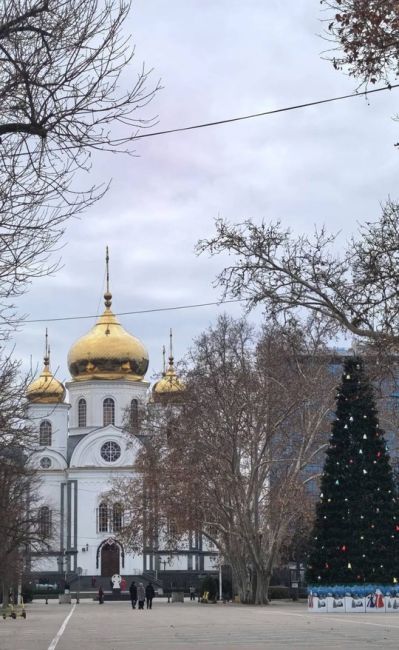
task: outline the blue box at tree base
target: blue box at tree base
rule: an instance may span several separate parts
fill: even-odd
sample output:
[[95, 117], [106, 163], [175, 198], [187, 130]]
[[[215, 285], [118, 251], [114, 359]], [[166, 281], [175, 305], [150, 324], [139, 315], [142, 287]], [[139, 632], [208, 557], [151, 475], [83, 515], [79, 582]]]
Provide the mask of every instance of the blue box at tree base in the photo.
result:
[[399, 613], [399, 588], [389, 585], [371, 584], [355, 585], [320, 585], [308, 587], [308, 611], [315, 613], [363, 613], [368, 612], [373, 613]]

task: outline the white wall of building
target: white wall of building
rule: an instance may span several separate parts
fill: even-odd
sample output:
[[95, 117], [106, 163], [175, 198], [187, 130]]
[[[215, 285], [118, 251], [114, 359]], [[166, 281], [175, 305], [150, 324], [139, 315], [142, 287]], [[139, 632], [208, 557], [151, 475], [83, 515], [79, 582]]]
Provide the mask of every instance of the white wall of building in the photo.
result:
[[[51, 405], [30, 404], [30, 414], [37, 433], [37, 447], [31, 458], [32, 465], [39, 469], [41, 480], [40, 494], [42, 503], [48, 505], [52, 512], [53, 539], [51, 543], [51, 555], [32, 559], [32, 571], [57, 572], [60, 566], [60, 558], [65, 550], [69, 551], [68, 570], [74, 572], [80, 566], [84, 575], [101, 576], [101, 547], [108, 539], [117, 541], [117, 533], [110, 527], [108, 531], [98, 532], [98, 508], [105, 494], [111, 487], [114, 479], [132, 476], [133, 466], [141, 442], [124, 431], [123, 425], [132, 400], [136, 399], [143, 404], [148, 396], [148, 383], [123, 380], [71, 382], [67, 385], [71, 404], [64, 403]], [[188, 538], [183, 538], [178, 548], [187, 553], [177, 554], [160, 553], [160, 568], [166, 560], [166, 570], [200, 570], [199, 558], [194, 549], [189, 552], [190, 544]], [[142, 556], [125, 551], [123, 567], [121, 551], [119, 571], [123, 575], [139, 575], [144, 570], [155, 569], [155, 562], [147, 555], [145, 569]], [[110, 396], [115, 401], [115, 424], [103, 427], [103, 400]], [[43, 448], [39, 443], [39, 427], [42, 420], [48, 420], [52, 427], [52, 444]], [[119, 457], [110, 462], [102, 457], [102, 446], [111, 443], [117, 444], [120, 449]], [[78, 427], [78, 403], [81, 398], [86, 399], [87, 411], [87, 426], [83, 429]], [[215, 568], [214, 560], [204, 557], [204, 570]], [[68, 438], [77, 442], [72, 449], [68, 449]], [[50, 465], [47, 470], [40, 466], [44, 458]], [[205, 539], [202, 549], [206, 551], [209, 545]]]
[[87, 406], [87, 423], [86, 430], [103, 426], [103, 403], [106, 398], [112, 398], [115, 403], [115, 426], [122, 428], [132, 400], [135, 399], [142, 403], [146, 402], [149, 383], [143, 381], [139, 382], [135, 382], [128, 380], [100, 380], [96, 381], [90, 381], [70, 382], [66, 384], [68, 390], [71, 407], [70, 416], [70, 433], [74, 434], [85, 433], [78, 426], [78, 404], [80, 399], [85, 399]]

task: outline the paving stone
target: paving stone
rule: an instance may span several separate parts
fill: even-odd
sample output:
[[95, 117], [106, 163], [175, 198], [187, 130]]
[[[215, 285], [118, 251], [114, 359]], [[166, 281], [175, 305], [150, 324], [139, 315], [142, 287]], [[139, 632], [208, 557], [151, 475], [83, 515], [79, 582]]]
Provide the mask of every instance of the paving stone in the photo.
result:
[[130, 602], [106, 602], [103, 606], [87, 600], [76, 605], [63, 633], [57, 641], [57, 634], [73, 606], [62, 605], [50, 600], [48, 605], [35, 602], [27, 607], [27, 619], [0, 621], [0, 650], [120, 650], [146, 650], [189, 650], [202, 648], [206, 650], [262, 650], [274, 648], [317, 650], [324, 649], [357, 650], [380, 647], [398, 649], [399, 618], [391, 614], [338, 615], [334, 614], [318, 615], [308, 614], [305, 603], [275, 602], [267, 607], [246, 606], [237, 604], [200, 604], [196, 602], [170, 603], [154, 600], [153, 610], [131, 610]]

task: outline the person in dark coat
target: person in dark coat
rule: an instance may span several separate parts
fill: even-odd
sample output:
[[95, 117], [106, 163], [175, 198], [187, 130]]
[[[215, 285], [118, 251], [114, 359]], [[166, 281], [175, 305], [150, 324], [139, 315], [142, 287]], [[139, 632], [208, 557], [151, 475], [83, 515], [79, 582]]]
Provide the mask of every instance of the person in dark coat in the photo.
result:
[[144, 610], [145, 594], [145, 590], [143, 584], [144, 583], [139, 583], [137, 590], [137, 595], [139, 607], [138, 608], [142, 610], [143, 608]]
[[147, 609], [152, 609], [152, 601], [155, 595], [155, 591], [150, 581], [145, 589], [146, 601], [146, 605]]
[[104, 594], [101, 584], [98, 591], [98, 598], [99, 604], [103, 604], [104, 602]]
[[132, 581], [132, 582], [129, 589], [132, 607], [134, 609], [136, 608], [137, 598], [137, 586], [136, 586], [134, 581]]

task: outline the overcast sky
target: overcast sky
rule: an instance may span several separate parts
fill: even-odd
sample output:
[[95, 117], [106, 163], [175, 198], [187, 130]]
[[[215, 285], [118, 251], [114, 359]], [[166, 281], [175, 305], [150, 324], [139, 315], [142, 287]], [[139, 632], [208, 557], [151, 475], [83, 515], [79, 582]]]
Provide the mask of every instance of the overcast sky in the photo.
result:
[[[392, 145], [399, 140], [399, 124], [392, 119], [399, 106], [398, 90], [362, 98], [206, 129], [139, 140], [136, 159], [102, 154], [95, 159], [92, 176], [97, 182], [113, 178], [108, 195], [81, 218], [68, 224], [61, 253], [63, 268], [53, 277], [35, 280], [28, 294], [18, 301], [20, 310], [35, 319], [99, 313], [103, 306], [105, 245], [110, 246], [113, 310], [121, 312], [218, 300], [220, 292], [211, 285], [224, 260], [194, 256], [196, 240], [212, 235], [214, 217], [221, 216], [236, 222], [249, 217], [255, 220], [277, 219], [300, 234], [322, 224], [349, 237], [361, 222], [378, 218], [381, 203], [389, 195], [396, 200], [399, 154]], [[327, 45], [321, 39], [323, 13], [318, 0], [299, 0], [287, 4], [277, 0], [135, 0], [129, 26], [137, 48], [130, 74], [134, 79], [143, 62], [152, 69], [153, 84], [160, 78], [164, 88], [142, 113], [143, 117], [159, 116], [158, 130], [217, 120], [347, 93], [356, 89], [356, 82], [333, 69], [320, 55]], [[222, 308], [212, 307], [120, 318], [124, 327], [143, 341], [150, 354], [149, 380], [161, 366], [161, 348], [168, 340], [169, 326], [175, 330], [175, 357], [182, 358], [194, 337], [215, 321]], [[65, 357], [72, 342], [89, 330], [95, 319], [48, 323], [53, 367], [61, 381], [69, 378]], [[42, 363], [45, 323], [26, 324], [15, 338], [15, 352], [27, 365], [31, 354], [34, 366]], [[225, 306], [223, 310], [238, 316], [239, 306]]]

